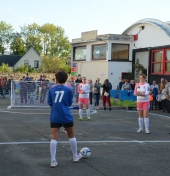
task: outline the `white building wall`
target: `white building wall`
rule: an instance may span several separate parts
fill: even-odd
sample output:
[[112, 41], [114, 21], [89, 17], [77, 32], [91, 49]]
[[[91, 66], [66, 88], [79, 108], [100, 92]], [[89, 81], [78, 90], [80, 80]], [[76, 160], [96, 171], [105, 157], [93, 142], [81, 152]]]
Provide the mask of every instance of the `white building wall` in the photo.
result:
[[117, 86], [121, 80], [122, 72], [131, 72], [132, 70], [132, 62], [108, 62], [108, 78], [109, 80], [112, 84], [112, 89], [117, 89]]
[[[144, 23], [140, 24], [138, 24], [131, 29], [128, 30], [127, 34], [129, 35], [133, 35], [137, 34], [140, 30], [141, 25], [142, 26], [145, 26], [144, 30], [141, 31], [138, 35], [138, 39], [135, 43], [136, 48], [154, 47], [157, 46], [165, 45], [169, 45], [170, 43], [170, 38], [166, 35], [164, 31], [162, 31], [159, 27], [152, 24]], [[135, 47], [134, 48], [135, 50]]]
[[78, 64], [78, 74], [81, 74], [81, 76], [84, 76], [88, 79], [86, 80], [91, 79], [92, 79], [93, 83], [95, 83], [96, 79], [99, 78], [100, 78], [100, 82], [103, 83], [105, 79], [108, 79], [108, 62], [106, 61], [93, 61], [89, 62], [77, 62]]
[[41, 66], [42, 62], [41, 58], [40, 57], [37, 53], [33, 48], [30, 48], [26, 54], [15, 64], [14, 69], [15, 69], [21, 66], [22, 65], [24, 65], [24, 60], [28, 60], [29, 61], [29, 65], [34, 68], [34, 61], [39, 61], [39, 68]]

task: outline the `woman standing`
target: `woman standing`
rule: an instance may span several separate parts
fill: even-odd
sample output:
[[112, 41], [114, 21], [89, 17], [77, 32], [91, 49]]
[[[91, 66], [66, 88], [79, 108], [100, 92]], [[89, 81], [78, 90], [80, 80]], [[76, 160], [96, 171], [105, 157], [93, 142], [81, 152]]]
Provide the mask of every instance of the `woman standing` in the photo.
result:
[[97, 78], [95, 84], [94, 85], [94, 89], [93, 93], [94, 97], [94, 103], [95, 109], [99, 109], [99, 105], [100, 95], [100, 89], [102, 85], [101, 84], [100, 82], [99, 84], [100, 80], [101, 79]]
[[102, 84], [103, 89], [102, 93], [102, 97], [104, 110], [106, 110], [106, 100], [108, 103], [109, 107], [109, 111], [111, 111], [110, 95], [110, 88], [108, 80], [106, 79], [104, 82], [103, 86]]
[[139, 83], [136, 84], [134, 92], [134, 95], [137, 96], [137, 108], [139, 117], [138, 121], [139, 125], [138, 133], [143, 132], [143, 123], [145, 126], [145, 133], [149, 134], [150, 133], [149, 128], [149, 120], [148, 113], [150, 106], [149, 97], [148, 97], [150, 90], [150, 86], [146, 81], [146, 75], [144, 74], [140, 74], [139, 79]]

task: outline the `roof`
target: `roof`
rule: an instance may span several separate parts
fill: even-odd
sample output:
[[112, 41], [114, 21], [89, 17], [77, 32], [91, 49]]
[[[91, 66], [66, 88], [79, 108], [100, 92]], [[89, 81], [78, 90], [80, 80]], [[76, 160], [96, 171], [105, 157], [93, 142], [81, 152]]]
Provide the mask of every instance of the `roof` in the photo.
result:
[[127, 34], [128, 30], [132, 29], [133, 27], [139, 24], [143, 25], [141, 24], [146, 23], [154, 25], [158, 27], [170, 38], [170, 25], [169, 27], [168, 23], [164, 22], [161, 21], [156, 19], [150, 18], [145, 18], [147, 19], [143, 19], [136, 22], [126, 29], [122, 34]]
[[23, 56], [15, 55], [0, 55], [0, 65], [2, 65], [2, 63], [7, 64], [8, 64], [9, 67], [14, 67], [14, 66], [22, 57]]

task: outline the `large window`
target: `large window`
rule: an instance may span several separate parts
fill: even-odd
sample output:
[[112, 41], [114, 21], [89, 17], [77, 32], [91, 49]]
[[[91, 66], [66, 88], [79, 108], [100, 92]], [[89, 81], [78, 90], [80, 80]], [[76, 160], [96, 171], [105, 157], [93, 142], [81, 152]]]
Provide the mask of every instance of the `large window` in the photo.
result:
[[151, 73], [154, 74], [164, 74], [168, 73], [169, 75], [170, 71], [170, 49], [163, 49], [161, 50], [156, 50], [152, 51], [151, 66]]
[[129, 60], [129, 45], [127, 44], [120, 44], [112, 43], [112, 47], [111, 56], [112, 60], [122, 61], [121, 60], [123, 61], [126, 60]]
[[98, 59], [98, 60], [102, 59], [106, 59], [106, 44], [102, 45], [96, 45], [92, 46], [92, 59], [94, 60]]
[[29, 60], [24, 60], [24, 66], [29, 66]]
[[34, 68], [39, 68], [39, 61], [34, 61]]
[[78, 61], [81, 60], [86, 60], [86, 47], [84, 46], [82, 47], [74, 47], [73, 52], [74, 58], [72, 59]]

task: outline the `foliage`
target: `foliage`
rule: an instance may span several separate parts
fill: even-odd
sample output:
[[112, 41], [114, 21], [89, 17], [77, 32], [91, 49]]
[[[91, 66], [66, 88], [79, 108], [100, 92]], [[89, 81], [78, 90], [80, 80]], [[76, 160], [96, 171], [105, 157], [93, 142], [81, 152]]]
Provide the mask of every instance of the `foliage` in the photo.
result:
[[13, 29], [13, 27], [9, 24], [5, 23], [7, 22], [0, 21], [0, 53], [3, 55], [8, 49], [8, 47], [10, 43], [12, 35]]
[[29, 67], [31, 66], [26, 66], [22, 65], [21, 66], [15, 69], [14, 68], [14, 72], [27, 73], [36, 73], [37, 71], [33, 68]]
[[134, 69], [135, 67], [135, 73], [137, 74], [135, 74], [138, 79], [140, 72], [145, 68], [141, 63], [140, 65], [139, 59], [136, 59], [136, 64], [133, 64]]
[[1, 67], [0, 65], [0, 71], [3, 72], [9, 72], [8, 64], [4, 64], [3, 62]]
[[50, 73], [54, 73], [60, 70], [62, 70], [68, 73], [70, 73], [70, 65], [66, 64], [69, 62], [67, 58], [60, 58], [56, 56], [52, 57], [52, 58], [48, 56], [42, 56], [42, 62], [41, 71], [43, 72]]

